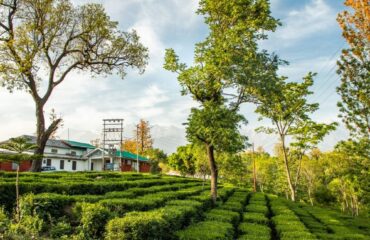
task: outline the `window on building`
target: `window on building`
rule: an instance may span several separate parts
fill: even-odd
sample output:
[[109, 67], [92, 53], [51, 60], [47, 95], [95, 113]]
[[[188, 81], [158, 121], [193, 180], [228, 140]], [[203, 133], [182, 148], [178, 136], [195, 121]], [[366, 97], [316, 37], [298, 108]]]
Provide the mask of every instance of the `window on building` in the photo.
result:
[[71, 155], [74, 156], [76, 156], [76, 151], [71, 151]]
[[12, 170], [16, 170], [18, 166], [19, 165], [15, 162], [12, 162]]
[[51, 153], [58, 153], [58, 150], [56, 149], [51, 149]]
[[72, 161], [72, 170], [76, 170], [77, 168], [77, 162], [76, 161]]
[[46, 166], [51, 166], [51, 159], [47, 159], [46, 162]]
[[64, 170], [64, 160], [60, 160], [60, 169], [63, 170]]
[[127, 160], [127, 165], [131, 165], [131, 160]]
[[94, 164], [95, 163], [91, 162], [91, 166], [90, 170], [93, 171], [94, 169]]

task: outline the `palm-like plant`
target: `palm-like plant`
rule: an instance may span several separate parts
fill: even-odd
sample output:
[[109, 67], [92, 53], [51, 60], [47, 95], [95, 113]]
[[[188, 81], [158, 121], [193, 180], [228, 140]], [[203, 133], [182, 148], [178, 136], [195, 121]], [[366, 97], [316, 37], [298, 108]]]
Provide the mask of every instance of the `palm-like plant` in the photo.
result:
[[19, 177], [20, 163], [25, 160], [31, 160], [38, 156], [34, 156], [27, 154], [24, 153], [26, 152], [34, 149], [37, 147], [35, 144], [29, 143], [29, 141], [24, 137], [19, 137], [17, 138], [12, 138], [8, 141], [7, 142], [0, 145], [0, 148], [6, 149], [15, 152], [15, 154], [0, 154], [0, 161], [2, 160], [15, 162], [17, 164], [16, 173], [16, 217], [19, 222], [20, 215], [19, 217]]

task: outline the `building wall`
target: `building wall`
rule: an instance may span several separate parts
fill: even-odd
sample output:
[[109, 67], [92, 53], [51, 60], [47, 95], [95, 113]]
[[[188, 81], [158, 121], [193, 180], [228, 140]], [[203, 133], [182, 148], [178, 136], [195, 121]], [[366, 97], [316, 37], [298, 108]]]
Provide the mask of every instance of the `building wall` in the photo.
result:
[[[47, 166], [47, 159], [51, 159], [51, 166], [55, 167], [57, 171], [85, 171], [90, 170], [87, 165], [88, 160], [82, 160], [66, 159], [62, 159], [47, 157], [46, 157], [43, 159], [42, 166]], [[61, 169], [60, 166], [60, 161], [63, 160], [64, 162], [64, 169]], [[73, 161], [77, 162], [76, 163], [76, 170], [72, 170]]]
[[[0, 170], [5, 171], [16, 171], [16, 165], [11, 162], [0, 162]], [[31, 161], [22, 161], [20, 165], [20, 170], [21, 172], [28, 171], [30, 170], [32, 163]]]
[[150, 172], [150, 164], [146, 162], [140, 162], [140, 172]]

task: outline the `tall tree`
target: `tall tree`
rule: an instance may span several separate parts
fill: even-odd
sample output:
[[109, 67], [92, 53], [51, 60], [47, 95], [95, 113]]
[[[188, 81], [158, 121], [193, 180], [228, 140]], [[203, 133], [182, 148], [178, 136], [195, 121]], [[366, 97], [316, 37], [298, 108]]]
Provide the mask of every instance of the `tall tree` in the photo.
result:
[[30, 151], [36, 148], [37, 146], [33, 144], [29, 143], [28, 139], [23, 137], [18, 137], [20, 138], [12, 138], [7, 142], [1, 145], [0, 144], [0, 148], [6, 149], [16, 153], [14, 154], [0, 154], [0, 160], [5, 160], [14, 162], [17, 164], [16, 173], [16, 218], [18, 222], [20, 217], [19, 206], [19, 175], [20, 165], [22, 161], [29, 160], [33, 160], [42, 159], [42, 157], [41, 156], [25, 154], [25, 152]]
[[[37, 143], [36, 154], [42, 154], [47, 141], [51, 134], [55, 132], [61, 122], [60, 118], [54, 119], [48, 127], [45, 122], [44, 108], [54, 89], [65, 80], [72, 71], [88, 71], [94, 74], [110, 74], [116, 71], [123, 79], [127, 67], [137, 68], [143, 73], [147, 60], [147, 49], [139, 42], [139, 38], [135, 31], [129, 32], [123, 32], [118, 29], [118, 23], [110, 20], [101, 4], [86, 4], [75, 8], [69, 0], [0, 0], [0, 83], [11, 91], [15, 89], [23, 89], [30, 93], [36, 106], [37, 131]], [[41, 171], [41, 159], [32, 163], [32, 171]]]
[[[307, 103], [307, 97], [313, 93], [309, 89], [313, 84], [313, 78], [314, 74], [310, 73], [304, 78], [302, 83], [294, 82], [287, 82], [285, 77], [280, 77], [280, 82], [276, 85], [276, 89], [268, 95], [261, 97], [256, 112], [260, 114], [262, 118], [267, 118], [271, 120], [274, 127], [262, 127], [257, 130], [264, 132], [278, 134], [281, 145], [287, 183], [290, 193], [291, 200], [295, 201], [296, 197], [296, 188], [299, 179], [293, 180], [292, 165], [293, 158], [289, 156], [287, 138], [290, 136], [296, 139], [295, 146], [300, 148], [300, 155], [309, 148], [321, 141], [326, 134], [335, 127], [335, 124], [328, 125], [324, 124], [318, 124], [312, 121], [309, 115], [318, 109], [318, 103]], [[295, 175], [298, 179], [299, 172]]]
[[144, 119], [140, 119], [140, 120], [136, 127], [137, 127], [136, 132], [135, 130], [135, 135], [137, 139], [139, 151], [139, 154], [142, 154], [149, 150], [153, 148], [153, 141], [150, 130], [151, 130], [151, 125], [150, 127], [149, 121], [145, 121]]
[[276, 66], [279, 61], [275, 56], [271, 57], [264, 51], [259, 51], [257, 42], [267, 37], [266, 32], [275, 30], [279, 22], [270, 15], [269, 4], [267, 0], [253, 1], [248, 0], [234, 1], [222, 0], [218, 1], [208, 0], [201, 0], [198, 14], [204, 15], [205, 23], [209, 26], [210, 32], [206, 39], [196, 45], [195, 50], [194, 65], [190, 67], [183, 63], [179, 63], [179, 59], [172, 48], [166, 51], [164, 68], [178, 74], [178, 80], [182, 87], [182, 94], [190, 94], [194, 100], [200, 104], [199, 108], [193, 108], [188, 119], [187, 138], [192, 142], [200, 143], [206, 146], [211, 175], [211, 190], [213, 201], [217, 200], [217, 183], [218, 171], [214, 151], [237, 151], [241, 149], [245, 140], [238, 131], [239, 124], [243, 121], [243, 117], [237, 114], [238, 109], [240, 104], [247, 101], [253, 101], [256, 93], [270, 84], [271, 75], [275, 74]]
[[345, 11], [339, 14], [337, 20], [343, 31], [343, 36], [349, 45], [349, 48], [342, 50], [342, 54], [338, 63], [338, 72], [341, 76], [341, 85], [336, 89], [342, 99], [338, 104], [341, 114], [340, 116], [353, 136], [357, 138], [362, 137], [370, 139], [370, 23], [370, 2], [367, 0], [346, 0], [344, 4], [354, 11]]

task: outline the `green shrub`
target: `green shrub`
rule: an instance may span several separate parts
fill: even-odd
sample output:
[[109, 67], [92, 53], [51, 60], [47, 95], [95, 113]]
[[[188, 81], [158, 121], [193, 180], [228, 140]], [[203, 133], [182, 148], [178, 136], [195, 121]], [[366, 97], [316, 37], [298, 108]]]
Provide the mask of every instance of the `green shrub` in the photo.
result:
[[42, 218], [37, 215], [23, 215], [18, 223], [16, 223], [10, 224], [9, 230], [7, 234], [8, 234], [16, 239], [39, 239], [40, 234], [42, 233], [46, 226]]
[[315, 240], [317, 239], [314, 235], [309, 232], [305, 231], [297, 231], [292, 229], [291, 231], [287, 232], [280, 232], [279, 235], [280, 240], [293, 240], [297, 239], [308, 240]]
[[228, 201], [221, 205], [220, 206], [219, 208], [232, 211], [237, 212], [241, 214], [243, 211], [243, 204], [237, 201], [232, 201], [228, 200]]
[[259, 213], [248, 212], [243, 214], [243, 221], [246, 222], [254, 223], [263, 224], [267, 225], [269, 221], [264, 214], [260, 213]]
[[271, 230], [268, 226], [264, 225], [246, 222], [244, 222], [239, 225], [238, 229], [240, 233], [245, 234], [256, 236], [268, 237], [269, 238], [271, 234]]
[[209, 191], [205, 191], [199, 195], [187, 197], [189, 198], [186, 199], [198, 201], [203, 203], [204, 207], [204, 211], [205, 210], [209, 209], [213, 207], [213, 202], [210, 194]]
[[160, 215], [156, 212], [151, 211], [149, 212], [133, 212], [128, 214], [123, 218], [116, 218], [109, 221], [106, 227], [106, 240], [115, 240], [119, 239], [124, 240], [128, 239], [132, 240], [153, 239], [165, 239], [171, 231], [169, 231], [170, 227], [165, 219]]
[[[4, 208], [0, 208], [0, 234], [4, 233], [8, 228], [10, 223], [10, 221], [6, 214], [4, 210]], [[1, 238], [1, 234], [0, 236]]]
[[265, 236], [261, 235], [261, 236], [246, 234], [242, 235], [241, 235], [236, 239], [241, 240], [270, 240], [270, 236]]
[[250, 212], [254, 212], [261, 213], [265, 215], [269, 214], [268, 213], [268, 208], [267, 206], [253, 203], [254, 204], [250, 204], [245, 207], [245, 211]]
[[167, 202], [166, 201], [166, 206], [180, 206], [178, 207], [187, 206], [194, 207], [197, 211], [200, 216], [206, 209], [207, 205], [202, 202], [193, 200], [189, 200], [185, 199], [186, 200], [171, 200]]
[[155, 211], [158, 215], [162, 216], [171, 227], [171, 231], [181, 229], [191, 224], [192, 223], [200, 220], [202, 212], [197, 209], [196, 207], [192, 206], [174, 206], [169, 205], [159, 209]]
[[225, 188], [218, 189], [218, 199], [222, 201], [223, 202], [224, 202], [234, 193], [235, 189], [236, 188], [230, 187], [223, 187]]
[[212, 210], [206, 213], [205, 215], [205, 219], [208, 221], [229, 222], [235, 227], [239, 224], [240, 219], [240, 215], [238, 213], [231, 211], [220, 209], [212, 209]]
[[180, 231], [176, 232], [176, 236], [177, 236], [179, 240], [213, 240], [217, 239], [222, 240], [229, 240], [233, 239], [234, 231], [233, 227], [231, 224], [223, 222], [208, 221], [204, 221], [192, 225], [185, 229]]
[[54, 226], [50, 229], [50, 236], [55, 239], [59, 239], [64, 236], [65, 237], [70, 236], [68, 235], [72, 234], [73, 230], [70, 224], [66, 222], [62, 221], [60, 222], [59, 222]]
[[75, 208], [81, 213], [79, 230], [87, 239], [91, 238], [95, 239], [101, 237], [104, 231], [104, 228], [107, 222], [112, 216], [109, 210], [100, 204], [98, 203], [78, 203]]

